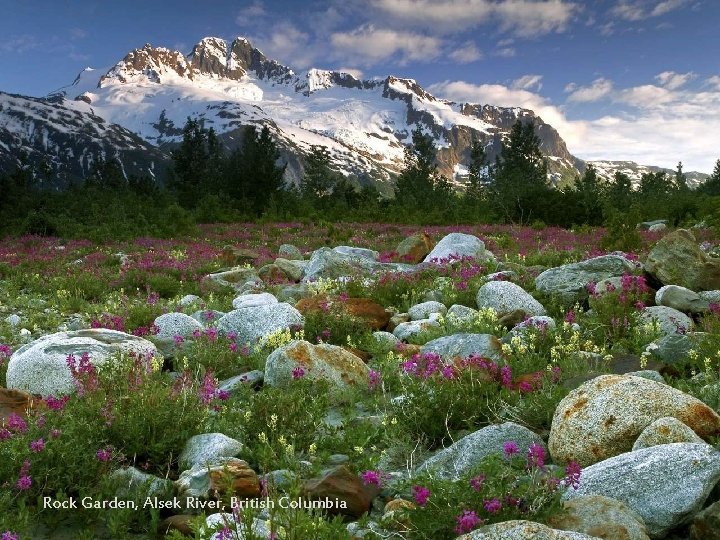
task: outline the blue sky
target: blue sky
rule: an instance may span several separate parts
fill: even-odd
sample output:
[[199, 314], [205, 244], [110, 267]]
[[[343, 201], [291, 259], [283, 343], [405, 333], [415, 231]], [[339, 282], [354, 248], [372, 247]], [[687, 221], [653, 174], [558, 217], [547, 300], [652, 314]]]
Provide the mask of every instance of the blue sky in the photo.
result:
[[673, 167], [682, 159], [686, 169], [710, 172], [720, 153], [720, 2], [716, 0], [469, 0], [239, 1], [125, 1], [121, 2], [0, 0], [0, 90], [38, 96], [69, 83], [83, 67], [111, 67], [132, 49], [149, 43], [189, 52], [200, 38], [211, 35], [227, 38], [246, 36], [268, 56], [299, 70], [311, 67], [342, 69], [370, 78], [392, 74], [413, 78], [437, 96], [455, 100], [532, 108], [561, 133], [573, 153], [584, 159], [622, 159]]

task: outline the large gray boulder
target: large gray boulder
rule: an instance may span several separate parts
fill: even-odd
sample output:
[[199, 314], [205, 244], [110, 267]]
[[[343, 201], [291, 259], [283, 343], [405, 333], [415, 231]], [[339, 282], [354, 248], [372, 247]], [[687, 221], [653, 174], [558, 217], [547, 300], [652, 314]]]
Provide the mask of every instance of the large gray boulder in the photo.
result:
[[304, 319], [298, 310], [286, 303], [277, 303], [234, 310], [223, 316], [218, 322], [217, 327], [219, 332], [226, 334], [233, 332], [237, 333], [237, 342], [241, 344], [249, 343], [253, 344], [264, 339], [269, 335], [279, 330], [287, 329], [295, 325], [304, 325]]
[[555, 529], [539, 523], [523, 520], [512, 520], [483, 526], [467, 534], [457, 537], [457, 540], [600, 540], [599, 538], [576, 532]]
[[161, 358], [159, 351], [154, 344], [143, 338], [113, 330], [99, 328], [57, 333], [45, 336], [25, 345], [14, 352], [9, 360], [6, 375], [7, 388], [16, 389], [43, 396], [69, 394], [75, 391], [72, 375], [66, 360], [69, 355], [74, 355], [78, 363], [83, 352], [89, 353], [91, 363], [96, 366], [102, 366], [113, 356], [121, 352], [128, 354], [132, 352], [143, 355], [148, 354]]
[[658, 419], [671, 416], [686, 424], [704, 439], [720, 434], [720, 416], [703, 402], [670, 386], [641, 377], [622, 375], [602, 375], [584, 383], [561, 400], [554, 413], [548, 443], [549, 450], [555, 462], [562, 464], [575, 460], [583, 467], [631, 450], [634, 443], [643, 430]]
[[472, 355], [476, 355], [498, 361], [502, 359], [501, 350], [501, 343], [495, 335], [488, 334], [459, 333], [434, 339], [422, 346], [421, 353], [434, 353], [440, 355], [443, 359], [448, 360], [455, 358], [466, 358]]
[[244, 266], [240, 266], [207, 275], [206, 278], [222, 286], [230, 287], [236, 290], [240, 290], [249, 282], [260, 283], [262, 282], [259, 277], [256, 270], [252, 268], [248, 268]]
[[581, 302], [589, 296], [586, 287], [589, 282], [597, 283], [608, 278], [621, 276], [626, 273], [632, 273], [636, 268], [634, 263], [622, 256], [613, 254], [596, 257], [576, 263], [564, 265], [546, 270], [534, 278], [537, 290], [546, 293], [556, 295], [566, 304], [572, 304], [576, 302]]
[[645, 323], [657, 323], [659, 331], [664, 335], [684, 334], [693, 329], [694, 325], [692, 319], [683, 313], [675, 309], [664, 306], [653, 306], [643, 309], [640, 315], [640, 319]]
[[682, 286], [694, 291], [702, 291], [720, 289], [720, 258], [711, 257], [701, 250], [692, 232], [684, 229], [678, 229], [662, 238], [649, 252], [645, 264], [645, 270], [663, 284], [673, 284]]
[[476, 302], [479, 309], [486, 308], [492, 308], [500, 315], [506, 314], [517, 310], [521, 310], [529, 316], [540, 316], [546, 314], [545, 308], [521, 287], [511, 282], [505, 281], [491, 281], [481, 286], [476, 295]]
[[291, 281], [299, 281], [302, 277], [309, 262], [302, 260], [293, 260], [281, 258], [277, 258], [274, 263]]
[[654, 357], [668, 364], [673, 364], [686, 361], [690, 350], [694, 348], [694, 336], [699, 334], [691, 332], [684, 334], [673, 333], [665, 335], [648, 344], [645, 350]]
[[278, 250], [278, 257], [288, 260], [296, 260], [300, 261], [303, 260], [303, 256], [300, 250], [296, 246], [289, 244], [282, 244]]
[[381, 263], [361, 255], [340, 252], [324, 247], [313, 252], [304, 271], [303, 281], [313, 281], [319, 278], [325, 279], [330, 278], [335, 279], [346, 276], [358, 275], [365, 275], [382, 272], [409, 272], [415, 269], [414, 265], [391, 263]]
[[236, 440], [221, 433], [206, 433], [196, 435], [188, 439], [179, 457], [179, 467], [181, 471], [189, 469], [196, 466], [203, 466], [212, 461], [218, 458], [225, 457], [234, 457], [241, 453], [245, 448], [241, 442]]
[[461, 233], [450, 233], [441, 239], [435, 246], [429, 254], [425, 257], [424, 262], [436, 262], [442, 259], [446, 259], [452, 256], [461, 257], [471, 257], [479, 261], [486, 261], [495, 259], [494, 255], [485, 249], [484, 242], [478, 238], [472, 235]]
[[427, 319], [431, 314], [436, 313], [443, 314], [447, 313], [447, 309], [445, 305], [436, 301], [427, 301], [413, 306], [408, 309], [408, 314], [413, 321]]
[[684, 287], [673, 285], [665, 285], [656, 292], [655, 301], [657, 305], [670, 307], [682, 312], [691, 313], [700, 313], [708, 310], [710, 302], [702, 298], [699, 294]]
[[352, 246], [338, 246], [334, 248], [333, 247], [333, 251], [345, 255], [362, 257], [372, 261], [378, 261], [380, 255], [377, 251], [365, 248], [356, 247]]
[[460, 439], [450, 446], [441, 450], [418, 467], [417, 472], [431, 472], [439, 478], [456, 480], [473, 469], [484, 459], [490, 455], [503, 452], [503, 443], [513, 440], [518, 446], [520, 455], [526, 455], [529, 448], [533, 443], [544, 446], [542, 439], [536, 434], [525, 427], [511, 422], [507, 422], [502, 424], [489, 426], [474, 432]]
[[623, 502], [643, 518], [650, 538], [661, 538], [670, 530], [686, 521], [702, 508], [705, 501], [720, 478], [720, 452], [706, 443], [673, 443], [654, 446], [616, 456], [585, 468], [582, 472], [578, 489], [566, 491], [562, 499], [569, 500], [591, 494], [607, 496]]
[[156, 336], [159, 338], [172, 338], [177, 335], [184, 338], [189, 337], [196, 331], [203, 331], [204, 327], [201, 323], [192, 317], [183, 313], [175, 312], [161, 315], [155, 319], [154, 323], [159, 330]]
[[262, 306], [266, 305], [277, 304], [278, 302], [277, 298], [273, 295], [269, 293], [264, 292], [262, 293], [243, 294], [233, 299], [232, 303], [233, 309], [239, 309]]
[[643, 518], [621, 501], [600, 495], [585, 495], [564, 502], [563, 512], [553, 516], [548, 521], [550, 525], [562, 530], [575, 531], [609, 540], [650, 540]]

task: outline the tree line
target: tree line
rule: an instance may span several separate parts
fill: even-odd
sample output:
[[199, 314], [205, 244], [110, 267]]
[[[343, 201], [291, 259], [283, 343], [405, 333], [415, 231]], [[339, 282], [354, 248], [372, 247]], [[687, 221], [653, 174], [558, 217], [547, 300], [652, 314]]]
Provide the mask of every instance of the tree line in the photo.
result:
[[459, 188], [439, 172], [433, 139], [418, 128], [412, 132], [412, 144], [406, 147], [404, 165], [395, 180], [393, 197], [382, 196], [369, 182], [334, 171], [329, 149], [314, 145], [304, 159], [303, 172], [296, 185], [284, 185], [285, 166], [269, 127], [246, 126], [235, 149], [228, 150], [212, 128], [206, 130], [198, 120], [188, 119], [180, 143], [174, 151], [164, 186], [147, 177], [125, 177], [119, 164], [111, 160], [97, 162], [85, 180], [59, 193], [43, 188], [38, 171], [27, 165], [0, 177], [0, 234], [24, 233], [93, 237], [169, 236], [189, 232], [195, 223], [238, 222], [251, 220], [370, 221], [429, 224], [511, 223], [538, 226], [551, 225], [566, 227], [581, 225], [597, 226], [664, 218], [676, 225], [706, 217], [720, 224], [720, 160], [708, 181], [694, 191], [689, 188], [680, 163], [674, 175], [658, 172], [643, 174], [636, 190], [627, 175], [618, 171], [611, 180], [603, 180], [591, 165], [568, 186], [558, 189], [548, 184], [548, 171], [533, 121], [515, 122], [499, 155], [490, 163], [481, 140], [472, 141], [466, 186]]

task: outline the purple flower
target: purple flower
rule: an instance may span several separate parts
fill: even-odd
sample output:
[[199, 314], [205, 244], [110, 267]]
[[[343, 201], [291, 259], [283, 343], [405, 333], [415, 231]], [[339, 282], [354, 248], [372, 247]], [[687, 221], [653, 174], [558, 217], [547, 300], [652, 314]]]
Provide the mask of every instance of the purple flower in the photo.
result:
[[382, 483], [382, 479], [383, 473], [380, 471], [370, 470], [366, 470], [368, 471], [363, 472], [361, 476], [362, 480], [365, 485], [374, 485], [380, 487]]
[[442, 377], [448, 380], [451, 380], [455, 378], [455, 371], [454, 366], [450, 365], [446, 365], [446, 366], [442, 368], [441, 373]]
[[296, 380], [301, 378], [305, 376], [305, 371], [302, 366], [298, 366], [292, 370], [292, 378]]
[[181, 335], [177, 334], [173, 336], [173, 337], [175, 344], [178, 345], [182, 344], [184, 342], [184, 338]]
[[374, 391], [381, 383], [381, 375], [377, 370], [370, 369], [368, 375], [368, 386], [370, 391]]
[[12, 437], [12, 433], [8, 430], [5, 428], [1, 428], [0, 431], [0, 441], [9, 439]]
[[545, 453], [544, 449], [539, 443], [533, 443], [528, 447], [527, 464], [528, 469], [537, 468], [542, 469], [544, 466]]
[[41, 438], [30, 442], [30, 447], [31, 451], [38, 453], [44, 450], [45, 448], [45, 444], [44, 440]]
[[467, 510], [463, 510], [462, 514], [456, 517], [457, 524], [454, 530], [457, 534], [464, 534], [470, 532], [482, 523], [482, 520], [476, 515], [475, 511]]
[[503, 452], [506, 457], [510, 457], [514, 455], [519, 453], [519, 447], [515, 441], [506, 441], [503, 445]]
[[50, 433], [51, 437], [54, 438], [58, 438], [61, 434], [61, 430], [57, 429], [52, 429]]
[[99, 461], [104, 462], [108, 462], [111, 458], [111, 451], [109, 447], [108, 447], [104, 449], [100, 449], [96, 452], [96, 456]]
[[1, 540], [19, 540], [17, 534], [11, 531], [7, 530], [2, 535]]
[[27, 424], [24, 419], [15, 413], [11, 413], [8, 418], [8, 426], [10, 430], [22, 433], [26, 432], [28, 428]]
[[500, 368], [500, 381], [503, 386], [509, 389], [512, 385], [512, 372], [510, 366], [505, 365]]
[[478, 493], [481, 489], [486, 477], [484, 474], [479, 474], [470, 480], [470, 484], [471, 488]]
[[17, 488], [24, 491], [29, 489], [32, 485], [32, 479], [30, 475], [23, 475], [21, 476], [20, 476], [16, 483]]
[[412, 487], [412, 494], [415, 501], [418, 506], [423, 507], [425, 506], [431, 494], [430, 490], [422, 486], [416, 485]]
[[517, 387], [520, 392], [520, 393], [524, 394], [529, 393], [533, 391], [533, 387], [531, 383], [527, 381], [524, 380], [519, 383]]
[[579, 464], [575, 461], [570, 461], [565, 469], [565, 481], [566, 485], [573, 487], [573, 489], [577, 490], [580, 484], [580, 478], [582, 470]]
[[214, 341], [217, 340], [218, 335], [218, 331], [215, 327], [210, 327], [205, 330], [205, 334], [210, 341]]
[[233, 537], [231, 530], [226, 526], [224, 528], [219, 531], [218, 532], [217, 540], [231, 540]]
[[494, 514], [500, 511], [502, 507], [502, 504], [500, 500], [496, 498], [491, 498], [493, 499], [486, 500], [483, 505], [486, 511], [492, 514]]

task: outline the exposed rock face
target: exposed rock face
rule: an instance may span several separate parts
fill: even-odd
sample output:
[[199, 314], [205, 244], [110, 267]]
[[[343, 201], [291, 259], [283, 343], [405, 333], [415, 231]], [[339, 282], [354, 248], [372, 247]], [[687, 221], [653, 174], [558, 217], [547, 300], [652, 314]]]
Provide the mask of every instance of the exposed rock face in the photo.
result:
[[644, 429], [658, 419], [671, 416], [689, 426], [696, 434], [705, 439], [720, 433], [720, 416], [701, 401], [669, 386], [647, 379], [633, 376], [603, 375], [586, 382], [571, 392], [558, 404], [553, 419], [548, 444], [553, 460], [558, 463], [566, 463], [574, 459], [583, 467], [631, 450], [634, 443]]
[[645, 264], [645, 270], [663, 284], [670, 284], [679, 285], [694, 291], [703, 291], [720, 289], [720, 259], [710, 257], [701, 250], [692, 232], [688, 230], [679, 229], [663, 237], [648, 254]]
[[650, 538], [662, 538], [668, 531], [692, 517], [702, 506], [711, 491], [720, 478], [720, 453], [707, 443], [674, 443], [655, 446], [619, 455], [585, 468], [582, 472], [579, 489], [566, 491], [562, 498], [569, 500], [592, 494], [615, 498], [624, 503], [644, 519]]

